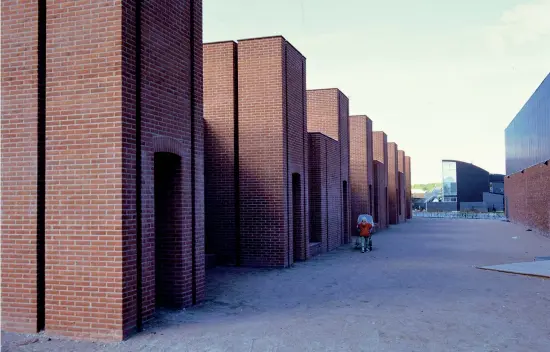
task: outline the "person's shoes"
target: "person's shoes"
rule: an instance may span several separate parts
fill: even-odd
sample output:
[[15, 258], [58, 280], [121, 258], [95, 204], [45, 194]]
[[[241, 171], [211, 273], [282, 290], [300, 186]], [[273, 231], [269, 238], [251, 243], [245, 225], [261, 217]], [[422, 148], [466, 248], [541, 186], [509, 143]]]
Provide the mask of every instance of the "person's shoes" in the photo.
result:
[[363, 249], [362, 248], [361, 253], [365, 253], [365, 249]]

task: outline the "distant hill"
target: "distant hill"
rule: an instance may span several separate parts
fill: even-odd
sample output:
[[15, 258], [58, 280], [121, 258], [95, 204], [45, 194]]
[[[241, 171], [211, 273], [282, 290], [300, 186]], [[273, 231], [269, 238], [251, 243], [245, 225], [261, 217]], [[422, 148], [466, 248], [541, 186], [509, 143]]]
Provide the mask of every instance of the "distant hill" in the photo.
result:
[[435, 188], [440, 188], [442, 187], [442, 183], [438, 182], [440, 183], [436, 183], [418, 184], [414, 184], [412, 185], [412, 189], [421, 189], [425, 191], [431, 191]]

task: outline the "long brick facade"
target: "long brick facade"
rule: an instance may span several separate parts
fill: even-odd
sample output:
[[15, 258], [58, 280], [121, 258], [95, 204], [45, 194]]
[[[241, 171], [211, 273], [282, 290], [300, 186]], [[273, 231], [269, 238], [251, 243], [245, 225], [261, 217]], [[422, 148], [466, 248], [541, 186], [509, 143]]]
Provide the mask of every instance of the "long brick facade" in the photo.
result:
[[406, 183], [405, 187], [406, 195], [405, 193], [406, 213], [406, 219], [411, 219], [412, 217], [412, 193], [411, 170], [411, 160], [410, 156], [405, 156], [405, 173]]
[[355, 223], [360, 214], [372, 214], [373, 209], [374, 197], [373, 185], [374, 181], [373, 168], [373, 149], [372, 126], [372, 120], [365, 115], [349, 116], [350, 152], [350, 173], [351, 195], [352, 221]]
[[398, 186], [399, 194], [399, 203], [398, 201], [399, 206], [398, 211], [399, 209], [399, 222], [403, 222], [406, 221], [406, 189], [407, 181], [405, 171], [405, 152], [402, 150], [398, 150], [398, 176], [399, 188]]
[[[372, 122], [366, 115], [349, 116], [349, 99], [338, 89], [306, 91], [306, 64], [304, 56], [281, 36], [202, 44], [202, 1], [83, 1], [76, 8], [71, 0], [5, 1], [1, 3], [2, 56], [1, 183], [2, 206], [1, 219], [1, 330], [29, 333], [40, 331], [83, 339], [118, 341], [141, 329], [159, 307], [180, 309], [201, 302], [205, 296], [205, 255], [212, 255], [223, 265], [286, 267], [349, 242], [357, 215], [369, 212], [382, 227], [399, 222], [410, 206], [410, 161], [383, 132], [372, 132]], [[535, 172], [526, 181], [514, 174], [505, 185], [511, 194], [535, 185], [542, 188], [545, 171]], [[549, 206], [538, 198], [531, 201]]]
[[388, 186], [388, 156], [387, 135], [381, 131], [373, 131], [373, 156], [375, 163], [375, 184], [378, 189], [378, 196], [375, 201], [375, 205], [377, 208], [375, 219], [381, 229], [389, 227], [389, 209]]
[[309, 133], [309, 203], [310, 225], [310, 256], [330, 251], [341, 245], [345, 241], [342, 225], [343, 220], [342, 211], [340, 180], [340, 143], [324, 134], [318, 133]]
[[351, 211], [349, 173], [349, 129], [348, 125], [349, 109], [349, 99], [338, 89], [307, 90], [307, 104], [308, 132], [319, 132], [339, 142], [340, 148], [340, 159], [337, 161], [340, 168], [341, 175], [339, 183], [341, 190], [341, 202], [342, 206], [340, 210], [342, 220], [344, 241], [347, 243], [350, 239], [351, 229], [350, 215]]
[[[205, 50], [207, 69], [205, 73], [207, 150], [206, 154], [208, 187], [207, 192], [208, 216], [207, 223], [215, 222], [217, 214], [227, 212], [224, 216], [239, 219], [238, 229], [227, 229], [231, 244], [225, 249], [220, 238], [225, 235], [217, 230], [208, 231], [207, 250], [219, 255], [227, 261], [250, 266], [289, 266], [296, 260], [304, 260], [308, 257], [309, 223], [307, 207], [308, 199], [306, 94], [305, 89], [305, 58], [282, 37], [272, 37], [242, 40], [238, 42], [207, 44]], [[230, 149], [220, 148], [219, 144], [231, 145]], [[229, 173], [224, 173], [223, 167], [232, 169]]]
[[399, 190], [398, 190], [400, 183], [399, 179], [398, 162], [398, 148], [397, 144], [393, 142], [387, 143], [388, 157], [388, 188], [389, 210], [389, 224], [399, 224]]
[[204, 108], [205, 130], [205, 167], [206, 239], [206, 254], [216, 255], [216, 263], [222, 264], [239, 265], [240, 261], [239, 201], [238, 182], [239, 173], [238, 164], [238, 139], [237, 50], [237, 43], [232, 41], [217, 43], [204, 44]]
[[[32, 333], [42, 329], [51, 333], [89, 339], [119, 340], [127, 336], [153, 315], [156, 304], [183, 307], [200, 301], [204, 296], [203, 216], [202, 35], [202, 1], [189, 2], [183, 5], [175, 1], [156, 3], [83, 1], [76, 9], [72, 1], [21, 3], [2, 1], [2, 34], [3, 60], [14, 61], [21, 69], [8, 71], [3, 61], [2, 173], [2, 329]], [[23, 60], [16, 50], [24, 37], [28, 51]], [[82, 22], [83, 15], [92, 20]]]
[[239, 131], [239, 173], [242, 261], [243, 265], [260, 266], [289, 266], [296, 260], [305, 260], [308, 255], [308, 229], [309, 225], [307, 206], [308, 193], [307, 186], [307, 133], [305, 75], [305, 58], [282, 37], [274, 37], [238, 41]]
[[1, 1], [1, 45], [2, 49], [1, 76], [2, 113], [1, 120], [1, 187], [2, 209], [0, 222], [2, 258], [1, 273], [2, 297], [1, 318], [2, 330], [21, 332], [35, 332], [44, 326], [44, 223], [45, 209], [44, 205], [45, 189], [44, 177], [45, 167], [44, 153], [45, 103], [45, 36], [38, 29], [45, 29], [44, 12], [39, 6], [38, 2]]

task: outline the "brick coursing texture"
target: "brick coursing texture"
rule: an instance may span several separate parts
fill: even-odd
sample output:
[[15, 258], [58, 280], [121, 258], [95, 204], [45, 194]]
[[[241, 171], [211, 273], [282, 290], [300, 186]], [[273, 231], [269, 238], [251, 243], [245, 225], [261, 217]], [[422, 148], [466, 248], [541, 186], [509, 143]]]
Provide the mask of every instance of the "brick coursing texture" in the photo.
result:
[[[159, 263], [179, 271], [163, 278], [164, 270], [156, 277], [174, 286], [174, 292], [168, 305], [177, 308], [189, 306], [204, 299], [204, 143], [202, 75], [202, 5], [200, 1], [184, 2], [174, 0], [159, 2], [143, 2], [141, 30], [142, 34], [142, 127], [141, 144], [142, 166], [142, 192], [143, 294], [143, 319], [149, 319], [155, 311], [155, 240], [164, 235], [178, 235], [173, 233], [155, 233], [155, 166], [154, 161], [155, 153], [164, 152], [175, 153], [181, 157], [180, 166], [182, 174], [179, 192], [180, 207], [172, 220], [178, 227], [179, 236], [169, 244], [178, 248], [179, 255], [170, 258], [176, 263]], [[168, 254], [161, 249], [159, 253], [164, 261]], [[189, 33], [191, 21], [194, 21], [193, 33]]]
[[238, 219], [238, 165], [235, 159], [238, 150], [235, 141], [237, 134], [236, 126], [237, 120], [237, 106], [236, 102], [237, 94], [237, 43], [233, 41], [204, 44], [204, 108], [205, 130], [205, 150], [206, 234], [206, 253], [216, 255], [217, 262], [221, 264], [235, 265], [239, 264]]
[[389, 210], [388, 187], [388, 158], [387, 135], [381, 131], [373, 131], [373, 154], [374, 160], [381, 163], [376, 167], [384, 172], [379, 174], [378, 180], [374, 181], [377, 183], [381, 193], [379, 194], [378, 203], [379, 211], [378, 209], [379, 216], [379, 220], [377, 220], [380, 228], [387, 228], [389, 225]]
[[[238, 42], [238, 111], [239, 171], [242, 265], [284, 267], [291, 265], [296, 260], [304, 260], [308, 257], [309, 235], [307, 160], [307, 132], [305, 74], [305, 58], [282, 37], [272, 37], [243, 40]], [[293, 192], [293, 177], [298, 177], [299, 187]], [[298, 214], [299, 225], [293, 223], [294, 213]]]
[[[168, 267], [179, 268], [168, 277], [175, 289], [174, 301], [179, 306], [191, 305], [194, 286], [196, 302], [204, 297], [203, 214], [202, 49], [202, 1], [185, 2], [141, 3], [141, 99], [137, 98], [137, 2], [85, 1], [75, 6], [73, 1], [47, 1], [46, 53], [45, 172], [45, 330], [50, 333], [89, 339], [120, 340], [136, 329], [139, 305], [143, 320], [150, 318], [155, 308], [155, 243], [154, 158], [157, 151], [177, 154], [180, 181], [173, 193], [182, 200], [178, 206], [166, 205], [170, 215], [165, 221], [179, 230], [172, 243], [181, 253], [163, 252]], [[3, 215], [17, 214], [18, 221], [13, 225], [2, 221], [2, 294], [2, 329], [35, 333], [37, 329], [36, 253], [37, 223], [37, 83], [37, 30], [38, 2], [2, 1], [3, 60], [13, 58], [20, 69], [14, 72], [13, 81], [3, 76], [2, 174]], [[137, 302], [137, 242], [138, 224], [142, 235], [142, 302]], [[136, 112], [141, 101], [141, 145], [137, 148]], [[138, 148], [141, 157], [141, 197], [137, 192]], [[138, 198], [142, 199], [142, 209], [137, 210]], [[21, 47], [30, 52], [20, 57]], [[191, 243], [195, 242], [194, 264]], [[19, 237], [18, 242], [9, 243], [12, 237]], [[140, 212], [142, 223], [137, 223]]]
[[387, 228], [386, 221], [385, 206], [387, 202], [386, 199], [386, 185], [385, 180], [386, 176], [385, 165], [377, 160], [373, 160], [373, 173], [374, 179], [373, 196], [374, 200], [373, 207], [373, 218], [379, 229]]
[[1, 189], [2, 207], [0, 224], [2, 257], [1, 270], [1, 297], [2, 301], [1, 322], [2, 330], [21, 332], [36, 332], [38, 315], [37, 288], [37, 227], [39, 222], [37, 205], [38, 159], [39, 154], [38, 145], [38, 35], [39, 1], [28, 1], [2, 0], [1, 5], [1, 45], [2, 49], [1, 80], [2, 111], [0, 132], [1, 136]]
[[388, 155], [388, 188], [389, 210], [389, 224], [399, 224], [398, 198], [399, 177], [398, 168], [398, 148], [397, 144], [393, 142], [387, 143]]
[[505, 203], [507, 215], [511, 222], [522, 224], [550, 235], [550, 165], [540, 163], [523, 171], [506, 176], [504, 180], [504, 190], [506, 199]]
[[340, 144], [335, 140], [323, 134], [317, 132], [315, 133], [309, 133], [309, 202], [310, 224], [310, 243], [320, 242], [320, 253], [330, 251], [340, 246], [343, 242], [342, 216], [340, 178]]
[[[339, 142], [340, 146], [340, 160], [337, 162], [341, 170], [340, 185], [341, 207], [339, 211], [343, 220], [342, 224], [343, 228], [344, 243], [349, 242], [351, 233], [351, 212], [349, 172], [349, 130], [348, 126], [349, 108], [349, 98], [338, 89], [331, 89], [307, 90], [307, 108], [308, 132], [319, 132]], [[347, 200], [346, 204], [343, 203]]]
[[411, 173], [411, 160], [410, 156], [405, 156], [405, 166], [406, 188], [406, 218], [411, 220], [412, 216], [412, 194]]
[[398, 150], [398, 155], [399, 189], [399, 195], [400, 199], [399, 203], [400, 207], [399, 218], [399, 222], [406, 222], [406, 185], [407, 183], [405, 171], [405, 152], [402, 150]]
[[374, 195], [373, 192], [374, 187], [373, 162], [373, 150], [372, 123], [371, 119], [364, 115], [349, 116], [350, 154], [350, 174], [351, 194], [352, 222], [356, 223], [357, 219], [360, 214], [372, 214], [372, 207]]

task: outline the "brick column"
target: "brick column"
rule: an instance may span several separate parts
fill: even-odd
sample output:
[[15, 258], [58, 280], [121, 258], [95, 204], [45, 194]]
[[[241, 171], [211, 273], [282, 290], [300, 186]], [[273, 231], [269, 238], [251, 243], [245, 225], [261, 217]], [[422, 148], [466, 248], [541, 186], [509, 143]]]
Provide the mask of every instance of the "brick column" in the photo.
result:
[[379, 224], [380, 228], [387, 228], [389, 225], [389, 210], [388, 187], [388, 156], [387, 135], [381, 131], [373, 131], [373, 138], [374, 160], [379, 163], [377, 166], [380, 170], [376, 182], [379, 188], [378, 206], [379, 208]]
[[240, 264], [240, 245], [238, 187], [238, 146], [237, 73], [237, 43], [233, 41], [204, 44], [204, 110], [205, 128], [206, 228], [206, 253], [215, 255], [218, 263], [223, 264], [236, 265]]
[[[256, 266], [288, 266], [296, 260], [307, 259], [309, 246], [308, 225], [307, 131], [305, 77], [305, 58], [282, 37], [271, 37], [242, 40], [238, 42], [238, 112], [239, 174], [241, 226], [241, 249], [243, 265]], [[300, 219], [300, 224], [293, 224], [293, 218]]]
[[405, 171], [405, 152], [402, 150], [398, 150], [398, 165], [399, 179], [400, 177], [399, 184], [399, 203], [400, 207], [399, 214], [399, 222], [406, 222], [406, 191], [407, 179]]
[[358, 216], [365, 213], [372, 214], [374, 199], [373, 153], [372, 122], [367, 116], [363, 115], [349, 116], [350, 154], [350, 175], [351, 193], [352, 223], [356, 223]]
[[44, 121], [44, 77], [38, 73], [44, 73], [45, 63], [44, 49], [45, 1], [24, 1], [2, 0], [1, 5], [1, 40], [2, 54], [1, 77], [2, 113], [0, 122], [1, 146], [0, 158], [2, 207], [0, 225], [2, 254], [1, 271], [2, 288], [1, 330], [29, 333], [37, 332], [43, 325], [43, 298], [44, 288], [39, 286], [38, 275], [43, 279], [43, 264], [38, 264], [39, 243], [43, 247], [44, 233], [44, 184], [39, 182], [39, 174], [43, 181]]
[[388, 187], [389, 209], [389, 224], [399, 224], [398, 193], [399, 183], [398, 158], [398, 147], [396, 143], [392, 142], [387, 144], [388, 154]]
[[412, 216], [412, 195], [411, 190], [412, 192], [411, 177], [411, 160], [410, 156], [405, 156], [405, 169], [406, 185], [405, 190], [406, 188], [406, 218], [411, 220]]
[[340, 172], [340, 147], [339, 142], [323, 134], [317, 132], [315, 133], [309, 133], [309, 174], [310, 178], [309, 191], [309, 204], [311, 231], [310, 234], [310, 242], [320, 242], [320, 252], [325, 252], [333, 250], [342, 244], [343, 240], [341, 203]]
[[343, 220], [342, 224], [343, 240], [345, 243], [349, 242], [351, 231], [350, 227], [351, 221], [351, 208], [350, 195], [349, 172], [349, 129], [348, 125], [349, 107], [349, 100], [340, 90], [336, 89], [307, 90], [308, 122], [308, 132], [319, 132], [339, 142], [340, 146], [340, 159], [338, 163], [340, 165], [341, 173], [340, 181], [341, 207], [339, 211]]

